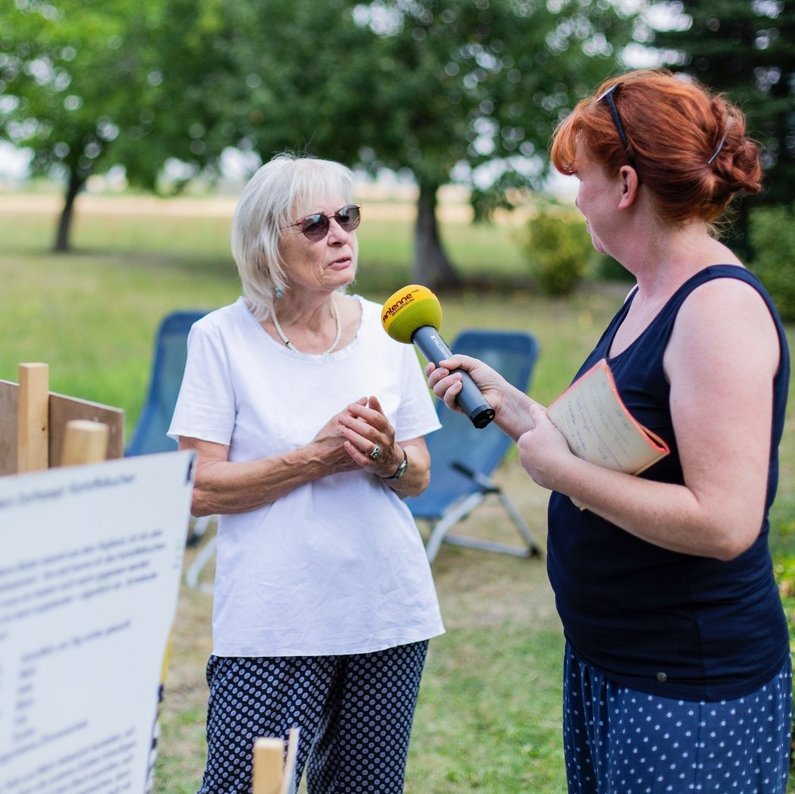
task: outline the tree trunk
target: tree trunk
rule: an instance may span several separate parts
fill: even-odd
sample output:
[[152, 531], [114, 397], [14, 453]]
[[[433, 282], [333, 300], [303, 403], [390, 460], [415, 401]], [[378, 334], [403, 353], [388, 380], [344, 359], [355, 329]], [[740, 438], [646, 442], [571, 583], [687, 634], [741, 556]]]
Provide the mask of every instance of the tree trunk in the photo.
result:
[[84, 186], [86, 181], [86, 177], [71, 169], [65, 197], [65, 200], [63, 209], [59, 219], [53, 251], [57, 253], [62, 253], [70, 251], [70, 238], [74, 207], [75, 201], [77, 196]]
[[440, 239], [436, 213], [438, 185], [421, 184], [417, 205], [417, 214], [415, 230], [415, 239], [414, 260], [412, 266], [412, 277], [413, 281], [433, 289], [440, 288], [455, 288], [461, 286], [461, 280], [445, 252]]

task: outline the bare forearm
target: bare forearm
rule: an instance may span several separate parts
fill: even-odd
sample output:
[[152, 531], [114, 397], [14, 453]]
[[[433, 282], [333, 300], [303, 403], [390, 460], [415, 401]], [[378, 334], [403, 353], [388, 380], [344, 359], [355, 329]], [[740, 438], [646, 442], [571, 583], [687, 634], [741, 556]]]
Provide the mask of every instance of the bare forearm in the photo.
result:
[[210, 461], [200, 464], [197, 472], [193, 500], [193, 511], [195, 515], [206, 515], [245, 512], [273, 502], [296, 488], [334, 473], [335, 469], [329, 465], [327, 455], [322, 455], [318, 445], [313, 443], [277, 456], [248, 462]]
[[761, 523], [762, 500], [745, 498], [741, 503], [733, 503], [731, 498], [717, 499], [698, 494], [685, 485], [658, 482], [603, 468], [579, 459], [572, 459], [572, 465], [562, 470], [554, 489], [570, 494], [575, 503], [591, 511], [644, 541], [676, 552], [728, 560], [740, 555], [754, 541]]
[[[349, 458], [335, 465], [330, 463], [328, 451], [320, 441], [277, 456], [249, 462], [209, 461], [200, 463], [197, 473], [193, 498], [193, 514], [198, 516], [244, 512], [272, 503], [296, 488], [339, 472], [357, 470], [357, 466]], [[428, 486], [430, 462], [426, 451], [407, 443], [403, 448], [406, 452], [408, 466], [405, 476], [400, 479], [388, 479], [396, 470], [402, 459], [402, 449], [397, 455], [395, 464], [386, 463], [382, 471], [372, 475], [380, 477], [394, 491], [402, 497], [418, 495]]]
[[522, 434], [533, 428], [534, 422], [530, 414], [530, 406], [537, 403], [527, 395], [506, 382], [500, 405], [494, 421], [506, 434], [516, 442]]

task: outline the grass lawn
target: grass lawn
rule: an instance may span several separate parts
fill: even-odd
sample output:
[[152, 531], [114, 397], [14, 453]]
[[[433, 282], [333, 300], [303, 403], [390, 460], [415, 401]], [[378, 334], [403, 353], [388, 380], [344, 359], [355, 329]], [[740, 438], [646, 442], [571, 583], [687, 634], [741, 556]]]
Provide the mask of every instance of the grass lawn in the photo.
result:
[[[125, 409], [128, 436], [140, 413], [148, 381], [155, 330], [163, 315], [176, 308], [211, 308], [235, 300], [240, 288], [227, 247], [233, 201], [215, 199], [161, 200], [90, 196], [79, 198], [72, 253], [63, 257], [48, 254], [59, 204], [57, 197], [0, 196], [0, 378], [16, 381], [19, 362], [48, 362], [53, 390]], [[560, 730], [560, 663], [562, 638], [543, 562], [445, 546], [433, 566], [448, 633], [432, 642], [415, 720], [406, 791], [410, 794], [525, 794], [565, 792]], [[620, 301], [627, 286], [586, 286], [570, 299], [547, 300], [527, 288], [506, 287], [525, 277], [516, 228], [507, 224], [472, 229], [453, 208], [443, 215], [442, 236], [464, 275], [492, 274], [499, 285], [442, 297], [444, 334], [448, 341], [463, 327], [519, 328], [534, 332], [542, 347], [531, 390], [544, 403], [560, 392]], [[180, 595], [163, 711], [156, 794], [195, 793], [204, 761], [205, 665], [210, 646], [209, 621], [211, 596], [184, 587]], [[411, 207], [363, 201], [364, 218], [360, 231], [360, 278], [355, 290], [379, 302], [408, 281], [411, 240]], [[795, 566], [790, 557], [795, 525], [793, 482], [795, 438], [790, 417], [783, 445], [780, 495], [773, 514], [773, 538], [787, 609], [795, 612]], [[546, 493], [529, 481], [512, 453], [498, 478], [544, 546]], [[485, 505], [465, 523], [464, 531], [512, 542], [519, 540], [495, 503]], [[187, 550], [186, 565], [193, 560], [197, 549]]]

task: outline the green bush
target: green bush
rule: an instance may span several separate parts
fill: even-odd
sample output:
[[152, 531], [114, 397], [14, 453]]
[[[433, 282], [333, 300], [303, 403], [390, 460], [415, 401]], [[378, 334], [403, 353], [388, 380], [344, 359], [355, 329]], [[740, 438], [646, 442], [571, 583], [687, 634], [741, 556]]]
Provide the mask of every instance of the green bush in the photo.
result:
[[591, 240], [584, 221], [576, 211], [553, 203], [540, 204], [534, 216], [527, 222], [524, 246], [531, 274], [545, 294], [559, 296], [570, 295], [587, 272], [592, 249]]
[[756, 253], [751, 265], [752, 270], [760, 277], [776, 303], [782, 317], [786, 321], [795, 321], [795, 239], [795, 205], [758, 208], [750, 214], [750, 235], [753, 248]]

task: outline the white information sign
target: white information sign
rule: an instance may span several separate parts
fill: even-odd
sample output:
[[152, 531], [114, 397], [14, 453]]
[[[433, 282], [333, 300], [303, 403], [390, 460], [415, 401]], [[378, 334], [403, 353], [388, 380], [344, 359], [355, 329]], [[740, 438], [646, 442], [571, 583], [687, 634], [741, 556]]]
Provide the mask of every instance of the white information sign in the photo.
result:
[[190, 452], [172, 452], [0, 478], [0, 791], [4, 794], [115, 794], [147, 791], [164, 659], [177, 603], [192, 491], [194, 458]]

